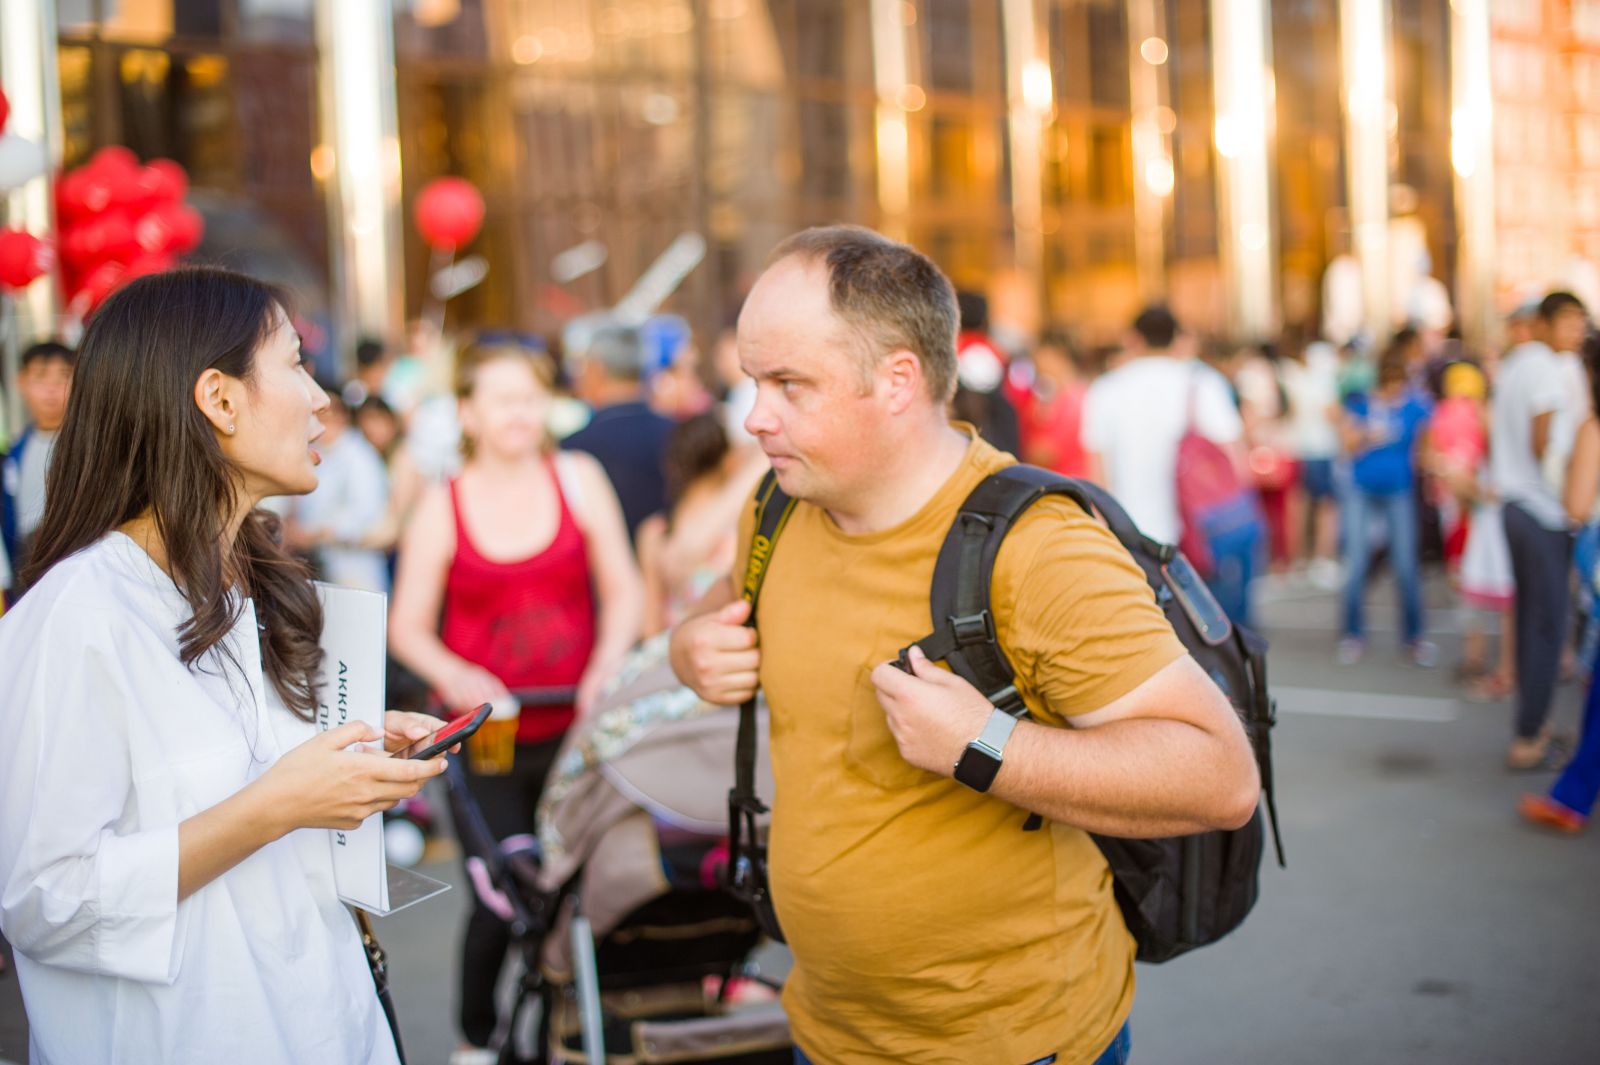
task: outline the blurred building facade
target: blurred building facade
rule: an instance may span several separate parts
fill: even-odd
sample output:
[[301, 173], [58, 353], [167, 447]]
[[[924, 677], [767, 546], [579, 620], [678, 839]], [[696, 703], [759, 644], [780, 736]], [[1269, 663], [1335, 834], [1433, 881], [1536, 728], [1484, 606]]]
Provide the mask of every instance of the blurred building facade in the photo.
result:
[[[673, 301], [704, 330], [724, 323], [779, 238], [805, 224], [852, 220], [904, 237], [930, 253], [961, 287], [989, 292], [996, 317], [1025, 331], [1059, 321], [1091, 341], [1111, 339], [1143, 298], [1167, 297], [1181, 316], [1206, 332], [1248, 334], [1321, 319], [1326, 264], [1399, 219], [1407, 257], [1390, 272], [1423, 269], [1468, 302], [1503, 304], [1518, 284], [1547, 281], [1600, 258], [1600, 112], [1600, 3], [1595, 0], [1273, 0], [875, 0], [393, 0], [391, 59], [399, 176], [392, 205], [403, 294], [388, 311], [393, 336], [423, 308], [430, 259], [409, 221], [409, 204], [428, 179], [457, 173], [484, 191], [489, 216], [472, 250], [488, 259], [487, 279], [450, 303], [451, 323], [549, 330], [576, 312], [615, 301], [679, 233], [703, 233], [709, 252]], [[320, 81], [329, 48], [313, 0], [4, 0], [53, 8], [57, 25], [62, 163], [70, 168], [107, 143], [183, 162], [199, 194], [246, 211], [337, 309], [351, 267], [342, 260], [331, 124], [342, 102]], [[1357, 140], [1353, 107], [1370, 95], [1386, 203], [1352, 218]], [[562, 284], [551, 264], [557, 253], [596, 240], [608, 251], [601, 267]], [[1494, 88], [1487, 105], [1464, 104], [1461, 84], [1476, 77]], [[1497, 173], [1492, 212], [1459, 210]], [[1260, 222], [1239, 222], [1240, 189], [1268, 206]], [[1380, 35], [1354, 45], [1342, 32], [1365, 17]], [[1474, 32], [1489, 42], [1485, 55], [1459, 47]]]

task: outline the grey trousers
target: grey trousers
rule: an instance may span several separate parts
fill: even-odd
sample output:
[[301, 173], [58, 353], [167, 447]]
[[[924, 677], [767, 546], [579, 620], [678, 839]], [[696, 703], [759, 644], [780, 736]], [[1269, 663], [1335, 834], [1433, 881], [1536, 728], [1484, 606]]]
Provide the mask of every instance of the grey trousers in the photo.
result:
[[1561, 653], [1570, 632], [1569, 591], [1573, 537], [1570, 532], [1548, 530], [1517, 504], [1509, 503], [1502, 510], [1516, 590], [1514, 614], [1515, 620], [1517, 685], [1516, 735], [1524, 740], [1536, 737], [1548, 719], [1557, 680]]

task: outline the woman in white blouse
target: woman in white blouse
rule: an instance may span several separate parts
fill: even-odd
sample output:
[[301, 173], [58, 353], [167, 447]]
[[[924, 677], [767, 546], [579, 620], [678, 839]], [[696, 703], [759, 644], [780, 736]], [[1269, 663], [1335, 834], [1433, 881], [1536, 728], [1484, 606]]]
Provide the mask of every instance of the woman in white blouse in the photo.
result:
[[294, 330], [274, 289], [226, 271], [188, 269], [137, 279], [107, 300], [85, 331], [71, 403], [48, 477], [48, 504], [33, 557], [33, 587], [0, 626], [0, 929], [14, 947], [35, 1065], [144, 1062], [392, 1063], [399, 1060], [351, 914], [335, 897], [327, 828], [347, 828], [417, 792], [445, 761], [398, 761], [357, 744], [394, 748], [427, 730], [427, 719], [391, 713], [382, 738], [358, 723], [320, 733], [314, 720], [321, 611], [305, 571], [280, 548], [274, 519], [255, 507], [266, 496], [308, 493], [316, 484], [318, 413], [328, 401], [306, 371]]

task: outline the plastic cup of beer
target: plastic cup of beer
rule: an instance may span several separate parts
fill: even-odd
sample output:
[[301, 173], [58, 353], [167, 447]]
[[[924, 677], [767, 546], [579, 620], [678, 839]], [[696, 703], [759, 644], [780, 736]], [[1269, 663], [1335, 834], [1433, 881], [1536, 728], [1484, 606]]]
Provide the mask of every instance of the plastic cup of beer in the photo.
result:
[[479, 775], [506, 775], [512, 770], [515, 753], [515, 739], [521, 706], [517, 699], [511, 696], [492, 702], [491, 715], [468, 741], [468, 752], [472, 771]]

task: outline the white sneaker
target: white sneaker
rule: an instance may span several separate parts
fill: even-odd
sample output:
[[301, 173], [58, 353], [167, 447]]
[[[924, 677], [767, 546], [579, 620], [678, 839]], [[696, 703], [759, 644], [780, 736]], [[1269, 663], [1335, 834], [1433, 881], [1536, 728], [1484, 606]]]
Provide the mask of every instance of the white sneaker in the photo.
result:
[[465, 1047], [452, 1052], [449, 1059], [449, 1065], [497, 1065], [499, 1058], [499, 1053], [491, 1048]]
[[1406, 649], [1406, 657], [1409, 662], [1418, 668], [1431, 669], [1437, 666], [1439, 655], [1437, 646], [1428, 640], [1419, 639], [1409, 644]]
[[1324, 591], [1335, 591], [1342, 587], [1343, 581], [1342, 565], [1337, 561], [1330, 559], [1316, 559], [1309, 564], [1307, 573], [1311, 584]]
[[1358, 664], [1364, 656], [1365, 646], [1364, 640], [1356, 637], [1345, 637], [1340, 640], [1336, 652], [1336, 663], [1342, 667], [1349, 667]]

